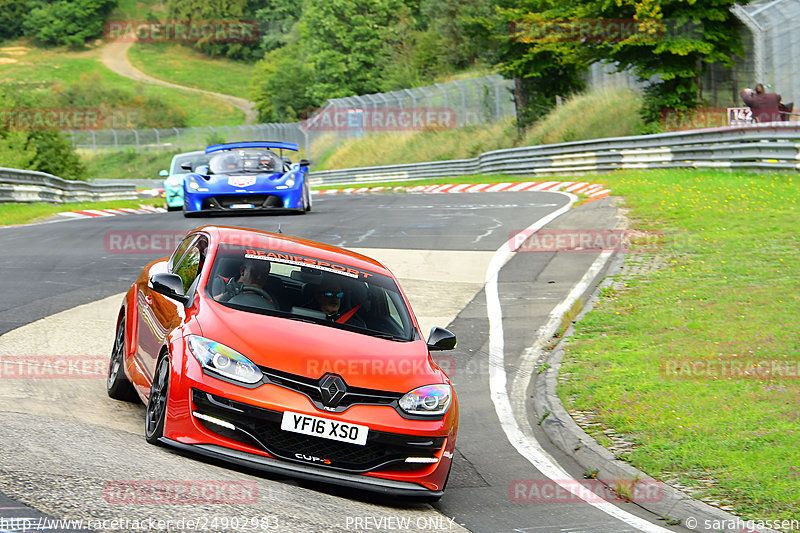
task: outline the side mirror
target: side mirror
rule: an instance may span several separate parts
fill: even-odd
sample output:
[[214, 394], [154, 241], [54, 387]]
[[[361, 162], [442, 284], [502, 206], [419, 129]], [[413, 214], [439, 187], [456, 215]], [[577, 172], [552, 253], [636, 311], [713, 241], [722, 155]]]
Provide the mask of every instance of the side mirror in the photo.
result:
[[307, 159], [300, 159], [299, 161], [299, 165], [302, 167], [307, 167], [310, 165], [310, 161]]
[[433, 327], [430, 332], [428, 341], [427, 342], [427, 346], [430, 351], [434, 351], [451, 350], [455, 348], [457, 341], [456, 337], [453, 333], [446, 329], [438, 327]]
[[202, 165], [197, 167], [194, 171], [194, 173], [202, 175], [209, 175], [210, 173], [208, 165]]
[[183, 162], [180, 166], [181, 169], [189, 171], [192, 171], [192, 163], [190, 162]]
[[184, 292], [182, 279], [177, 274], [171, 273], [158, 273], [150, 278], [150, 285], [153, 290], [158, 293], [180, 302], [184, 304], [188, 303], [188, 299]]
[[169, 176], [169, 172], [166, 170], [162, 170], [159, 172], [159, 176], [162, 177], [167, 177]]

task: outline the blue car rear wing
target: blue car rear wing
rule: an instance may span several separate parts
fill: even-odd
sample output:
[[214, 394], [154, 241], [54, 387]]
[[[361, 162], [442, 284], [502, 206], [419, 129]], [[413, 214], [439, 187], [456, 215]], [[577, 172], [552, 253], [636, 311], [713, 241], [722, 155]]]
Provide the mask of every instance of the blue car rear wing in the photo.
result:
[[247, 141], [243, 142], [236, 142], [211, 145], [206, 147], [205, 153], [210, 153], [220, 151], [236, 149], [257, 148], [271, 148], [284, 149], [294, 151], [299, 151], [299, 147], [297, 143], [261, 141]]

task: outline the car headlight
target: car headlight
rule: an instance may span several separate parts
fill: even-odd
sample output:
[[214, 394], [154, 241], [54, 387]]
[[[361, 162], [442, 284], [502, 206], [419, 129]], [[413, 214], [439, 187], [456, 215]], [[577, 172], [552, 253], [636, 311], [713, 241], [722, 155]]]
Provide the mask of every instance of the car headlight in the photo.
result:
[[190, 177], [188, 181], [188, 184], [191, 189], [197, 191], [195, 190], [201, 189], [199, 185], [196, 181], [194, 177]]
[[296, 174], [295, 173], [291, 173], [284, 184], [288, 187], [293, 187], [295, 183]]
[[399, 401], [399, 405], [402, 410], [409, 414], [416, 415], [442, 415], [447, 411], [451, 403], [452, 395], [452, 391], [450, 385], [440, 384], [435, 385], [429, 385], [417, 388], [406, 394]]
[[188, 338], [189, 349], [204, 369], [233, 380], [249, 384], [258, 383], [263, 377], [261, 370], [247, 358], [233, 349], [215, 341], [191, 334]]

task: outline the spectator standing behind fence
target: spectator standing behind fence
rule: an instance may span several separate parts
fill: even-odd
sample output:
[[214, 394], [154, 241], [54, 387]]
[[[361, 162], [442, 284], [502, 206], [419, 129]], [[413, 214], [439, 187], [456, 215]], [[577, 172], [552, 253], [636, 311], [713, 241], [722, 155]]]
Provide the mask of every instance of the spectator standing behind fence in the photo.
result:
[[743, 89], [740, 93], [744, 103], [752, 109], [753, 118], [760, 123], [783, 120], [779, 108], [781, 96], [775, 93], [766, 93], [764, 85], [759, 83], [755, 86], [755, 90], [747, 88]]

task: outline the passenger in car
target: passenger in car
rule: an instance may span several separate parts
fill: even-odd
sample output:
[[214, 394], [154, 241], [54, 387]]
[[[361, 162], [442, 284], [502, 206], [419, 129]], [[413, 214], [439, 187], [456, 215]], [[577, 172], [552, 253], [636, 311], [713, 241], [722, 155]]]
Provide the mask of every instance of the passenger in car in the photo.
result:
[[328, 319], [336, 322], [358, 327], [365, 328], [366, 324], [357, 314], [362, 304], [353, 302], [354, 304], [352, 308], [342, 312], [342, 300], [346, 294], [341, 284], [334, 279], [324, 280], [314, 292], [314, 303], [319, 310], [325, 313]]

